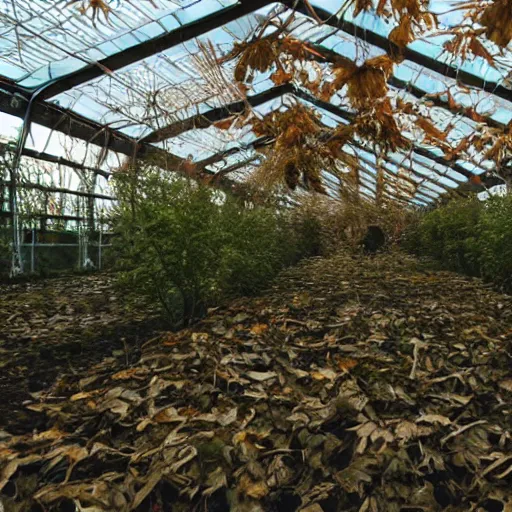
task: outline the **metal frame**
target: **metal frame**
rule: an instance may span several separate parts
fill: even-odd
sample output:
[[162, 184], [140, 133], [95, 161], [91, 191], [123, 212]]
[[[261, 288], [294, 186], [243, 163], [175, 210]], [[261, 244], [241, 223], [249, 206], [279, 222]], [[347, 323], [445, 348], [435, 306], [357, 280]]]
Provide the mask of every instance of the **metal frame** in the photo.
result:
[[[240, 0], [236, 5], [223, 10], [123, 51], [58, 79], [44, 86], [44, 90], [36, 91], [42, 99], [49, 98], [102, 75], [107, 71], [113, 71], [170, 48], [226, 24], [272, 3], [270, 0]], [[103, 133], [108, 148], [126, 154], [140, 155], [146, 152], [150, 153], [156, 151], [148, 143], [162, 140], [187, 129], [205, 127], [210, 119], [221, 119], [227, 117], [228, 112], [235, 113], [244, 108], [244, 102], [237, 102], [228, 106], [213, 110], [207, 115], [197, 115], [149, 135], [141, 141], [136, 141], [114, 130], [99, 125], [78, 115], [45, 103], [52, 112], [38, 112], [34, 116], [39, 124], [53, 128], [61, 123], [63, 115], [70, 120], [68, 134], [92, 142]], [[478, 87], [511, 101], [512, 92], [496, 84], [486, 82], [471, 74], [448, 66], [408, 48], [399, 48], [386, 38], [371, 31], [364, 30], [364, 40], [392, 54], [400, 53], [404, 58], [441, 74], [455, 79], [467, 85]], [[321, 8], [315, 7], [315, 12], [326, 24], [343, 31], [355, 37], [360, 37], [357, 26], [352, 23], [337, 19]], [[433, 154], [424, 148], [417, 148], [417, 153], [438, 163], [448, 166], [468, 178], [474, 175], [463, 167]], [[285, 0], [280, 4], [311, 18], [311, 13], [306, 2], [299, 0]], [[347, 119], [350, 114], [337, 107], [308, 95], [307, 101], [316, 102], [322, 108]], [[266, 91], [267, 97], [259, 95], [252, 98], [253, 103], [267, 101], [280, 91]], [[17, 116], [12, 107], [2, 108], [2, 97], [0, 93], [0, 109]], [[406, 87], [415, 96], [421, 95], [421, 91], [413, 86]], [[172, 164], [178, 168], [184, 160], [169, 154], [170, 158], [177, 158]], [[305, 92], [295, 89], [294, 94], [302, 97]], [[8, 84], [12, 91], [16, 91], [16, 85]], [[394, 86], [404, 86], [395, 81]], [[439, 99], [439, 106], [444, 106]]]
[[[66, 75], [55, 81], [51, 87], [47, 87], [41, 98], [46, 99], [103, 75], [107, 71], [114, 71], [199, 36], [256, 11], [275, 2], [271, 0], [239, 0], [237, 4], [205, 17], [165, 34], [149, 40]], [[497, 83], [486, 81], [477, 76], [444, 63], [420, 53], [408, 47], [401, 48], [387, 38], [367, 29], [362, 29], [353, 23], [338, 18], [322, 8], [314, 7], [315, 14], [326, 24], [382, 49], [391, 55], [400, 55], [406, 59], [440, 74], [458, 81], [465, 85], [492, 93], [508, 101], [512, 101], [512, 91]], [[281, 4], [310, 18], [312, 13], [305, 0], [283, 0]]]

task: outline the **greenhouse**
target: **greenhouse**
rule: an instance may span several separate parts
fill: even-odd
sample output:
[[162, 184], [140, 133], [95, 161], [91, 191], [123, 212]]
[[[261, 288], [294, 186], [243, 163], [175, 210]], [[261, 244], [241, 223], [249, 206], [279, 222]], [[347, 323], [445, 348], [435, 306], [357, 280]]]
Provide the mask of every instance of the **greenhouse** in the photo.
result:
[[512, 512], [512, 0], [13, 0], [0, 0], [0, 487], [0, 512], [421, 512]]

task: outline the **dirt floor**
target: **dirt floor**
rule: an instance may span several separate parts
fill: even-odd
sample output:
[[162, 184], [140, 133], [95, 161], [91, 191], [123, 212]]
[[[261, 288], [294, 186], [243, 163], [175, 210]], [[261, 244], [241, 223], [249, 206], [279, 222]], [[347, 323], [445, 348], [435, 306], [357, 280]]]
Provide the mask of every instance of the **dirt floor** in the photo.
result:
[[[399, 253], [359, 259], [343, 254], [327, 259], [313, 259], [283, 273], [270, 289], [259, 297], [242, 299], [215, 311], [191, 329], [154, 335], [148, 329], [138, 357], [124, 357], [122, 344], [110, 340], [102, 350], [100, 337], [82, 338], [93, 319], [115, 330], [126, 319], [103, 278], [86, 278], [79, 287], [53, 282], [45, 285], [47, 292], [38, 291], [39, 307], [26, 299], [34, 290], [10, 290], [14, 302], [27, 303], [19, 320], [12, 319], [3, 347], [8, 377], [1, 380], [24, 388], [28, 411], [41, 415], [35, 430], [23, 435], [5, 429], [0, 435], [0, 504], [6, 512], [39, 511], [264, 512], [329, 512], [512, 511], [512, 298], [496, 293], [477, 280], [445, 272], [434, 272]], [[35, 391], [29, 394], [33, 368], [42, 368], [46, 349], [61, 367], [59, 382], [49, 387], [54, 374], [36, 379]], [[95, 295], [101, 303], [71, 322], [73, 304], [88, 304]], [[61, 347], [74, 343], [81, 347], [78, 357], [60, 354]], [[69, 316], [64, 323], [49, 323], [57, 314]], [[5, 319], [21, 311], [14, 306]], [[22, 363], [32, 353], [33, 363]], [[40, 316], [52, 302], [51, 312]]]
[[0, 430], [6, 429], [14, 433], [32, 430], [38, 426], [33, 422], [38, 418], [24, 406], [34, 399], [31, 394], [48, 388], [57, 380], [61, 380], [64, 386], [68, 375], [79, 375], [87, 369], [108, 357], [113, 365], [124, 366], [136, 361], [140, 354], [138, 350], [140, 338], [147, 339], [148, 334], [162, 327], [156, 312], [146, 301], [135, 295], [127, 296], [114, 289], [112, 276], [104, 275], [69, 276], [19, 284], [0, 285], [0, 397]]

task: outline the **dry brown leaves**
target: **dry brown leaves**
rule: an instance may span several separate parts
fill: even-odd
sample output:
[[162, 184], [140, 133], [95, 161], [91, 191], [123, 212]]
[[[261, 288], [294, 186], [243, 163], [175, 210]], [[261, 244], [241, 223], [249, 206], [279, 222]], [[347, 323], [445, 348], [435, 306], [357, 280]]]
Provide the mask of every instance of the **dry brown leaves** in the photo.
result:
[[448, 52], [465, 60], [471, 55], [476, 57], [480, 57], [486, 60], [490, 66], [495, 66], [495, 61], [494, 57], [481, 41], [479, 37], [480, 35], [478, 31], [473, 30], [467, 31], [457, 32], [452, 39], [444, 43], [444, 47]]
[[321, 171], [334, 165], [330, 152], [322, 145], [305, 143], [299, 146], [292, 146], [286, 149], [274, 150], [267, 155], [266, 161], [253, 172], [248, 181], [252, 184], [270, 191], [277, 189], [284, 185], [291, 190], [295, 190], [300, 186], [307, 190], [312, 190], [325, 195], [325, 190], [321, 176]]
[[169, 511], [212, 510], [246, 512], [277, 510], [314, 512], [409, 509], [462, 511], [509, 510], [512, 505], [511, 408], [512, 302], [474, 281], [448, 273], [425, 273], [404, 255], [389, 255], [370, 260], [338, 255], [328, 260], [314, 259], [286, 272], [264, 297], [236, 302], [230, 309], [216, 311], [192, 330], [164, 334], [147, 342], [139, 363], [122, 374], [109, 371], [108, 364], [99, 365], [72, 385], [65, 398], [47, 392], [29, 407], [48, 413], [48, 429], [23, 436], [0, 435], [0, 487], [10, 490], [0, 498], [5, 510], [38, 502], [50, 512], [71, 503], [80, 511]]
[[301, 184], [304, 188], [313, 190], [320, 193], [326, 193], [321, 178], [321, 171], [331, 164], [331, 154], [318, 139], [322, 129], [319, 115], [311, 108], [305, 106], [300, 103], [296, 103], [284, 111], [271, 112], [261, 119], [254, 117], [251, 121], [254, 133], [258, 136], [268, 136], [277, 139], [272, 153], [268, 155], [266, 163], [256, 170], [251, 179], [253, 183], [271, 188], [284, 183], [289, 189], [294, 190]]
[[358, 115], [351, 125], [353, 132], [359, 136], [362, 140], [369, 141], [380, 148], [384, 151], [396, 151], [400, 149], [408, 149], [411, 145], [411, 141], [404, 137], [403, 131], [399, 126], [395, 118], [393, 109], [390, 101], [386, 98], [381, 102], [375, 104], [373, 109]]
[[486, 6], [479, 17], [479, 22], [486, 28], [486, 36], [492, 41], [502, 48], [506, 48], [512, 39], [512, 0], [494, 0], [494, 2]]
[[335, 76], [335, 80], [324, 85], [322, 93], [323, 99], [330, 99], [335, 92], [347, 85], [347, 95], [354, 108], [361, 109], [366, 109], [375, 101], [385, 97], [388, 91], [387, 80], [392, 73], [395, 62], [388, 55], [385, 55], [368, 59], [362, 66], [357, 66], [353, 61], [340, 57], [333, 67], [333, 72]]
[[250, 120], [254, 132], [258, 137], [265, 136], [276, 137], [276, 144], [284, 147], [302, 144], [308, 136], [313, 136], [318, 134], [321, 130], [320, 116], [314, 109], [297, 102], [284, 111], [275, 111], [265, 115], [261, 120], [255, 117]]
[[[323, 101], [329, 101], [342, 90], [355, 112], [353, 122], [348, 126], [340, 125], [332, 131], [320, 126], [312, 109], [305, 116], [304, 109], [293, 107], [290, 116], [269, 114], [260, 122], [251, 120], [256, 135], [267, 135], [276, 138], [276, 151], [284, 151], [285, 155], [272, 155], [272, 159], [257, 173], [256, 181], [270, 184], [285, 183], [293, 190], [303, 181], [313, 184], [310, 189], [322, 191], [321, 174], [322, 166], [332, 167], [344, 154], [344, 146], [355, 138], [380, 151], [408, 150], [417, 135], [414, 125], [423, 131], [424, 142], [438, 147], [443, 150], [446, 160], [463, 159], [476, 163], [473, 149], [486, 146], [482, 156], [495, 160], [498, 165], [508, 158], [507, 135], [493, 134], [494, 140], [476, 135], [453, 141], [447, 137], [453, 126], [441, 130], [429, 111], [428, 101], [416, 105], [406, 104], [389, 92], [388, 81], [394, 72], [394, 66], [402, 60], [401, 52], [370, 58], [361, 65], [322, 47], [279, 34], [260, 40], [237, 45], [228, 58], [239, 58], [240, 71], [234, 78], [252, 80], [252, 73], [248, 69], [273, 71], [272, 79], [277, 86], [290, 82], [298, 83]], [[416, 28], [429, 29], [435, 28], [435, 19], [428, 11], [428, 3], [418, 0], [392, 0], [379, 2], [376, 14], [387, 17], [394, 16], [399, 22], [389, 37], [401, 47], [413, 40]], [[454, 38], [446, 43], [445, 47], [449, 52], [464, 58], [469, 54], [484, 58], [492, 65], [493, 56], [480, 39], [483, 30], [454, 27]], [[450, 111], [462, 114], [479, 123], [484, 123], [487, 118], [477, 112], [477, 106], [463, 106], [456, 103], [450, 91], [446, 91]], [[372, 2], [358, 1], [354, 5], [356, 13], [369, 8]], [[310, 152], [299, 161], [296, 149], [301, 145]], [[315, 152], [320, 156], [316, 159], [312, 157]]]
[[[389, 18], [394, 15], [398, 22], [397, 27], [392, 30], [389, 37], [390, 40], [400, 47], [405, 47], [417, 37], [423, 31], [434, 28], [437, 24], [436, 16], [428, 11], [429, 3], [423, 0], [379, 0], [376, 10], [377, 15]], [[372, 0], [355, 0], [354, 5], [354, 15], [358, 15], [361, 12], [370, 10], [375, 6]]]
[[220, 60], [224, 62], [238, 59], [235, 70], [235, 79], [240, 82], [252, 82], [254, 71], [265, 72], [275, 67], [276, 71], [273, 75], [274, 84], [281, 85], [291, 80], [294, 76], [293, 61], [304, 61], [323, 57], [307, 43], [290, 36], [280, 37], [271, 36], [240, 43], [235, 43], [232, 51]]

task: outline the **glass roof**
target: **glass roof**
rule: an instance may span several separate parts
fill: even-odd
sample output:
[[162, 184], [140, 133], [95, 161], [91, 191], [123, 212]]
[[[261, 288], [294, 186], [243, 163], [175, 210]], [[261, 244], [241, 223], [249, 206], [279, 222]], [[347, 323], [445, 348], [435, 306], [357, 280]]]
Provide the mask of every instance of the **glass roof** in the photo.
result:
[[[398, 16], [378, 17], [375, 8], [354, 16], [353, 5], [341, 10], [342, 0], [309, 0], [313, 9], [330, 14], [329, 20], [320, 26], [306, 10], [294, 13], [279, 3], [256, 2], [253, 12], [209, 31], [194, 40], [186, 37], [182, 43], [113, 71], [101, 68], [103, 72], [98, 78], [86, 79], [47, 100], [53, 105], [89, 120], [101, 127], [108, 127], [138, 141], [158, 130], [226, 105], [257, 98], [276, 87], [271, 75], [275, 70], [256, 73], [244, 92], [234, 81], [235, 60], [217, 64], [236, 45], [248, 40], [259, 30], [266, 36], [284, 24], [287, 34], [353, 61], [358, 67], [371, 58], [385, 55], [387, 50], [378, 41], [386, 41], [399, 23]], [[252, 3], [241, 0], [108, 0], [93, 3], [89, 0], [0, 0], [0, 90], [2, 80], [17, 84], [22, 92], [60, 81], [65, 85], [66, 76], [176, 31]], [[438, 15], [439, 27], [426, 28], [406, 49], [405, 59], [393, 66], [387, 97], [395, 105], [406, 102], [414, 105], [416, 115], [430, 120], [437, 130], [446, 134], [445, 145], [456, 148], [487, 124], [501, 130], [512, 121], [512, 106], [505, 93], [500, 96], [465, 85], [463, 79], [444, 76], [439, 70], [455, 70], [508, 89], [512, 66], [512, 54], [509, 47], [497, 50], [496, 44], [481, 36], [482, 46], [497, 57], [492, 62], [480, 55], [464, 59], [449, 53], [444, 46], [450, 38], [449, 28], [469, 28], [465, 13], [471, 7], [454, 4], [453, 0], [431, 0], [429, 10]], [[414, 146], [412, 151], [391, 151], [381, 159], [371, 143], [357, 136], [342, 149], [358, 157], [364, 173], [364, 185], [370, 195], [375, 193], [377, 166], [385, 171], [390, 188], [409, 187], [420, 201], [428, 201], [464, 183], [471, 174], [483, 174], [495, 168], [495, 163], [471, 146], [461, 154], [448, 158], [438, 144], [422, 137], [417, 126], [404, 115], [401, 121], [403, 134]], [[207, 169], [216, 172], [226, 167], [242, 165], [231, 174], [237, 179], [246, 175], [263, 157], [250, 145], [258, 138], [249, 124], [222, 130], [214, 126], [186, 130], [153, 145], [181, 158], [192, 155], [196, 163], [220, 155]], [[331, 108], [327, 108], [294, 77], [290, 84], [302, 90], [302, 100], [289, 94], [263, 102], [252, 109], [252, 114], [258, 117], [300, 102], [314, 108], [326, 130], [347, 124], [357, 114], [344, 87], [330, 98]], [[64, 148], [69, 141], [58, 140], [52, 130], [34, 125], [26, 147], [53, 154], [66, 154]], [[313, 76], [320, 71], [328, 73], [324, 62], [308, 64], [307, 71]], [[119, 166], [120, 157], [110, 157], [100, 165], [104, 168]], [[91, 159], [89, 147], [86, 143], [79, 160]], [[429, 58], [441, 64], [434, 70], [425, 65]], [[12, 134], [14, 122], [1, 130]], [[345, 26], [352, 26], [356, 37]]]
[[[455, 0], [429, 0], [429, 12], [439, 14], [440, 29], [423, 30], [420, 38], [410, 43], [408, 47], [423, 55], [428, 56], [451, 67], [462, 70], [491, 82], [500, 82], [506, 77], [512, 65], [512, 53], [507, 48], [503, 52], [502, 58], [498, 62], [502, 64], [498, 68], [491, 67], [483, 57], [477, 56], [470, 60], [463, 60], [455, 57], [444, 50], [443, 43], [449, 39], [450, 35], [437, 35], [443, 28], [454, 27], [460, 24], [471, 25], [470, 21], [465, 22], [465, 15], [471, 6], [471, 2], [464, 2]], [[392, 30], [398, 26], [398, 21], [391, 19], [384, 19], [376, 14], [374, 10], [363, 12], [354, 17], [354, 11], [353, 6], [344, 12], [343, 19], [362, 29], [361, 38], [364, 42], [364, 31], [370, 31], [388, 38]], [[336, 0], [313, 0], [309, 2], [314, 6], [325, 10], [334, 15], [340, 11], [340, 2]], [[484, 39], [484, 44], [490, 48], [494, 47], [493, 43]]]
[[35, 88], [49, 81], [60, 77], [103, 59], [196, 21], [201, 18], [220, 11], [236, 4], [236, 0], [153, 0], [149, 1], [129, 0], [107, 3], [107, 9], [95, 11], [89, 6], [89, 12], [84, 10], [90, 2], [59, 0], [50, 2], [46, 0], [12, 1], [3, 0], [0, 5], [0, 74], [14, 80], [22, 87]]
[[[212, 31], [199, 38], [179, 45], [129, 66], [112, 75], [105, 75], [56, 96], [52, 100], [65, 108], [70, 108], [79, 113], [102, 124], [107, 124], [133, 137], [141, 138], [154, 130], [178, 120], [215, 108], [242, 98], [240, 91], [233, 87], [216, 87], [207, 80], [209, 42], [213, 42], [218, 58], [232, 49], [234, 43], [243, 41], [261, 22], [262, 16], [269, 12], [267, 7]], [[258, 93], [274, 85], [266, 76], [258, 77], [253, 86], [253, 92]], [[228, 81], [233, 74], [234, 64], [228, 63], [222, 66], [223, 75]]]

